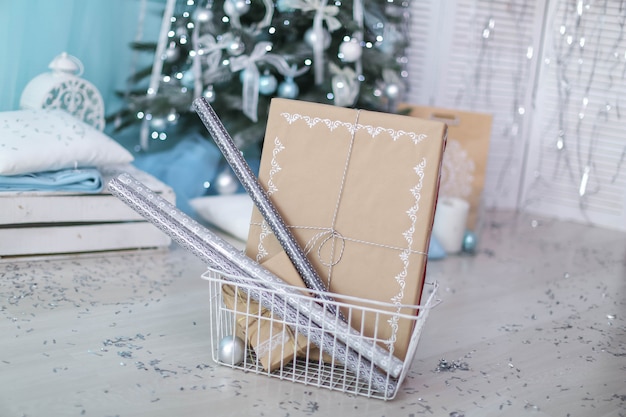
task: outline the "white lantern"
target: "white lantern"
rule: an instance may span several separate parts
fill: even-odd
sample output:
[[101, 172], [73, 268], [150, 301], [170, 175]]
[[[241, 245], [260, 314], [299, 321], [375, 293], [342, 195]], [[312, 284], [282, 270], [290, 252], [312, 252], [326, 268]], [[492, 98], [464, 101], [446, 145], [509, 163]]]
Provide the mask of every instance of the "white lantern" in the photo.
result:
[[54, 109], [63, 109], [88, 124], [101, 131], [105, 128], [103, 99], [100, 93], [94, 85], [80, 77], [84, 69], [80, 60], [64, 52], [52, 60], [49, 66], [51, 72], [43, 73], [37, 76], [29, 82], [22, 93], [19, 106], [24, 109], [39, 109], [43, 108]]

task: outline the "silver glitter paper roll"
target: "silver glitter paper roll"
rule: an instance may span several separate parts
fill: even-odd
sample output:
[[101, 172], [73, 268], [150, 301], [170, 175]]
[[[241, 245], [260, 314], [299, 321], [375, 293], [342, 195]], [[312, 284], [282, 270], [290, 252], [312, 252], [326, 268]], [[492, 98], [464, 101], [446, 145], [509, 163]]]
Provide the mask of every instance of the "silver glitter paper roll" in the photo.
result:
[[167, 201], [150, 190], [140, 182], [127, 174], [122, 174], [108, 182], [111, 192], [168, 235], [179, 244], [204, 261], [233, 280], [240, 276], [254, 279], [255, 286], [275, 291], [281, 295], [287, 304], [320, 328], [335, 335], [337, 339], [345, 344], [363, 358], [369, 360], [393, 377], [397, 377], [402, 372], [403, 362], [371, 340], [366, 338], [346, 323], [314, 302], [308, 303], [301, 303], [301, 293], [287, 286], [284, 281], [211, 231], [195, 221]]
[[[204, 228], [186, 216], [168, 202], [150, 191], [139, 182], [125, 173], [109, 182], [111, 192], [144, 217], [194, 254], [223, 272], [228, 279], [236, 283], [246, 284], [245, 280], [237, 279], [238, 276], [249, 277], [239, 264], [220, 254], [221, 251], [210, 245], [195, 232], [189, 232], [188, 227], [200, 230]], [[281, 318], [289, 325], [294, 326], [313, 343], [323, 351], [329, 353], [338, 362], [344, 365], [362, 380], [367, 382], [375, 390], [383, 393], [388, 397], [392, 396], [397, 388], [397, 382], [374, 367], [372, 363], [341, 341], [336, 335], [323, 330], [302, 310], [310, 310], [298, 299], [295, 304], [292, 297], [291, 303], [280, 296], [272, 295], [265, 290], [268, 288], [259, 283], [259, 289], [247, 288], [240, 288], [249, 293], [250, 297]], [[224, 249], [230, 252], [239, 253], [236, 249], [223, 240]], [[222, 240], [207, 230], [217, 241]], [[308, 303], [316, 306], [323, 311], [316, 303]], [[251, 259], [241, 255], [253, 263]], [[342, 321], [334, 320], [345, 325]]]
[[[193, 107], [209, 132], [220, 150], [259, 211], [269, 226], [305, 284], [308, 288], [316, 290], [320, 298], [332, 301], [325, 293], [327, 289], [277, 210], [267, 194], [245, 160], [224, 126], [210, 104], [203, 96], [193, 101]], [[338, 314], [343, 318], [340, 312], [332, 311], [334, 304], [326, 304], [333, 314]]]

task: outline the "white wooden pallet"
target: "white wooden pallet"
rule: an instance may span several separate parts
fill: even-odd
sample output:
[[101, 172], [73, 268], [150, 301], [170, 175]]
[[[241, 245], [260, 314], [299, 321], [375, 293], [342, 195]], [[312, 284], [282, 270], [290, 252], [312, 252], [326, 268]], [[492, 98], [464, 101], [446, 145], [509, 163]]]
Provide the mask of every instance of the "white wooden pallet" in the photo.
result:
[[[79, 253], [133, 249], [144, 249], [165, 247], [171, 245], [171, 239], [105, 189], [100, 194], [86, 194], [66, 192], [0, 192], [0, 257]], [[152, 176], [130, 165], [108, 167], [101, 170], [106, 184], [110, 178], [121, 172], [127, 172], [141, 181], [168, 201], [175, 203], [175, 195], [172, 189]]]

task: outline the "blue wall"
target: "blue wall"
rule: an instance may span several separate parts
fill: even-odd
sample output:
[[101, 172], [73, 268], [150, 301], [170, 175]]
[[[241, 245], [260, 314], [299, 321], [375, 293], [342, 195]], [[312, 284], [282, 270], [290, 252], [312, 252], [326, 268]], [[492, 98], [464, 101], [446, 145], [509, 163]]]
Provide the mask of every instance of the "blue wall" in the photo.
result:
[[[39, 74], [48, 71], [48, 65], [54, 57], [64, 51], [79, 58], [85, 66], [83, 77], [95, 85], [101, 92], [105, 101], [105, 111], [108, 115], [121, 104], [115, 96], [115, 89], [124, 89], [126, 80], [132, 68], [133, 53], [129, 46], [136, 36], [142, 0], [0, 0], [0, 112], [18, 109], [21, 92], [29, 81]], [[155, 41], [160, 27], [164, 0], [147, 0], [142, 39]]]

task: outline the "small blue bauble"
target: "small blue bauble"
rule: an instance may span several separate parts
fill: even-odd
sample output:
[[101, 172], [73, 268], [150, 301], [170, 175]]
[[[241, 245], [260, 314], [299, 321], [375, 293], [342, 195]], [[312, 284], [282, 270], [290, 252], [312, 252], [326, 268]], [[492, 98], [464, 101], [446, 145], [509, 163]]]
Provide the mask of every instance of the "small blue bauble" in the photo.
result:
[[194, 73], [190, 70], [188, 70], [182, 73], [181, 84], [186, 87], [191, 88], [193, 87], [195, 82], [195, 78]]
[[239, 75], [239, 79], [242, 84], [244, 83], [248, 73], [247, 70], [243, 69], [245, 70], [240, 71]]
[[278, 88], [278, 96], [284, 98], [290, 99], [294, 99], [298, 96], [299, 92], [299, 86], [295, 83], [293, 79], [287, 79], [281, 83]]
[[438, 241], [435, 236], [431, 236], [430, 243], [429, 241], [428, 258], [430, 260], [444, 259], [447, 255], [445, 251], [441, 245]]
[[273, 75], [269, 74], [262, 74], [259, 79], [259, 93], [265, 95], [271, 95], [276, 91], [277, 87], [277, 79]]
[[282, 13], [289, 12], [293, 12], [296, 10], [292, 8], [287, 4], [286, 0], [277, 0], [275, 6], [278, 11]]
[[476, 249], [477, 245], [477, 239], [476, 235], [473, 231], [469, 230], [467, 230], [464, 235], [462, 246], [462, 250], [467, 253], [474, 253]]

